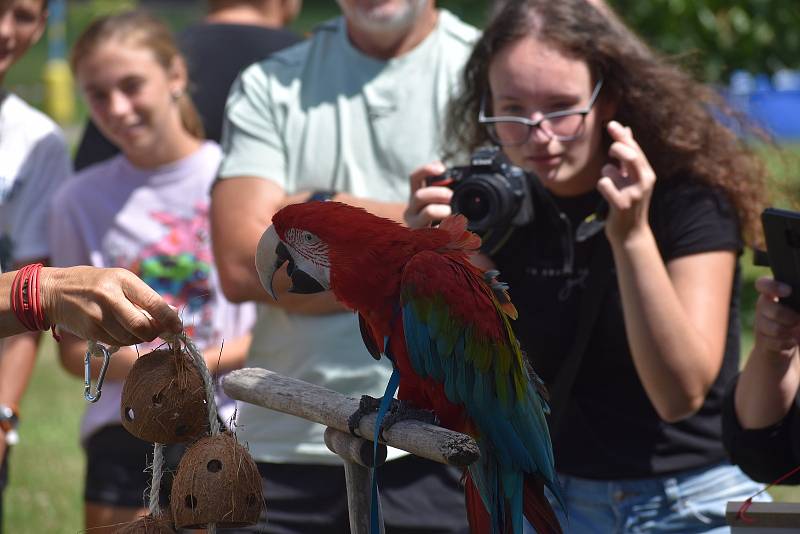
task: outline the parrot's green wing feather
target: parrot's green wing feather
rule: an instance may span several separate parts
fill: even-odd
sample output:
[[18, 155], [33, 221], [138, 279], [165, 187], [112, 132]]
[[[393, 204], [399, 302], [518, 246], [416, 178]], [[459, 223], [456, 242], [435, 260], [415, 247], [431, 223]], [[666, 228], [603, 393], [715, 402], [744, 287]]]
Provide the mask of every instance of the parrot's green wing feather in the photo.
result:
[[450, 402], [462, 405], [503, 465], [529, 473], [540, 473], [549, 481], [555, 480], [552, 451], [545, 415], [547, 404], [538, 391], [507, 317], [493, 289], [479, 271], [467, 263], [463, 255], [423, 252], [414, 256], [403, 269], [401, 285], [401, 303], [405, 336], [411, 365], [419, 377], [430, 378], [444, 385], [445, 394]]

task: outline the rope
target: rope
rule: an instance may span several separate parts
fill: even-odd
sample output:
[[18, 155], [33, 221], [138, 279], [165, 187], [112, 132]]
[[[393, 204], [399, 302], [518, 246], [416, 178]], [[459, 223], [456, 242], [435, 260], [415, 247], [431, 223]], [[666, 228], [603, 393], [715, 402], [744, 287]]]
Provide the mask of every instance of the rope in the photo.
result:
[[[208, 419], [211, 436], [217, 436], [220, 432], [220, 427], [214, 391], [214, 382], [204, 358], [202, 354], [190, 338], [189, 338], [184, 331], [170, 339], [161, 337], [170, 344], [177, 345], [182, 343], [194, 362], [203, 380], [207, 406], [208, 410]], [[217, 531], [215, 523], [208, 523], [205, 531], [209, 534], [216, 534]]]
[[209, 426], [212, 436], [218, 435], [220, 431], [220, 426], [214, 391], [214, 382], [203, 356], [189, 337], [183, 332], [177, 336], [179, 341], [183, 343], [187, 351], [191, 356], [201, 375], [204, 383], [206, 399], [208, 410]]
[[164, 444], [155, 443], [154, 448], [153, 461], [151, 466], [152, 472], [152, 476], [149, 495], [149, 504], [148, 509], [149, 515], [155, 518], [160, 515], [161, 511], [159, 500], [160, 489], [164, 463]]

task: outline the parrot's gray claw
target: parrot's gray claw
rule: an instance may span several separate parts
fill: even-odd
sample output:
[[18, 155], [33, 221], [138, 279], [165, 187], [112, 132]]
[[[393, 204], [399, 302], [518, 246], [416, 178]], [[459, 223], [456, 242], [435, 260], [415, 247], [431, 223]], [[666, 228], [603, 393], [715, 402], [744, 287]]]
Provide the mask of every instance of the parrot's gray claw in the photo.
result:
[[418, 421], [434, 425], [438, 425], [439, 421], [435, 413], [431, 410], [415, 408], [413, 405], [406, 401], [393, 399], [390, 409], [382, 421], [379, 436], [381, 440], [385, 441], [384, 432], [400, 421], [409, 420]]
[[365, 416], [371, 413], [377, 412], [379, 408], [382, 399], [375, 398], [368, 395], [363, 395], [360, 400], [359, 407], [348, 419], [348, 428], [351, 434], [357, 437], [361, 437], [357, 432], [361, 419]]
[[[434, 412], [430, 410], [414, 408], [409, 402], [392, 398], [391, 406], [382, 421], [378, 439], [385, 442], [384, 432], [400, 421], [407, 420], [414, 420], [424, 422], [429, 424], [438, 425], [439, 421]], [[350, 433], [357, 437], [361, 437], [357, 432], [361, 420], [364, 416], [378, 411], [381, 403], [383, 399], [371, 397], [367, 395], [363, 395], [360, 400], [359, 407], [348, 419], [348, 426]]]

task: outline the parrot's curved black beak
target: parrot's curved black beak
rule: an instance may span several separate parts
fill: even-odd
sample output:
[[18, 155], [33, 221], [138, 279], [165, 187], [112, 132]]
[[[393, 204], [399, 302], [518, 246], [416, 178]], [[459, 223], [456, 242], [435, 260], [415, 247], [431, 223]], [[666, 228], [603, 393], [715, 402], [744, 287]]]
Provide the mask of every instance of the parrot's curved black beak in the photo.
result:
[[276, 249], [276, 253], [279, 259], [285, 253], [288, 257], [287, 274], [289, 275], [292, 282], [288, 292], [300, 294], [311, 294], [325, 291], [327, 289], [312, 276], [297, 266], [291, 256], [286, 246], [281, 242]]
[[275, 273], [283, 264], [288, 262], [287, 273], [290, 277], [292, 282], [289, 292], [303, 294], [311, 294], [324, 291], [328, 289], [313, 276], [297, 266], [289, 248], [280, 239], [272, 225], [261, 237], [256, 253], [256, 266], [261, 284], [276, 301], [277, 299], [273, 286], [273, 278]]

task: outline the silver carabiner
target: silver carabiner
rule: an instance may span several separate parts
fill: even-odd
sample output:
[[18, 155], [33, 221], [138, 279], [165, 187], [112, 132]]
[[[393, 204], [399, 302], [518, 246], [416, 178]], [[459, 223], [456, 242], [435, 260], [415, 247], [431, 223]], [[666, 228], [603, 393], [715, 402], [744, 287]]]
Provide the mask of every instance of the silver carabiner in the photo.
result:
[[[102, 387], [109, 363], [112, 351], [100, 344], [94, 343], [90, 343], [89, 348], [86, 353], [84, 362], [85, 366], [85, 377], [84, 398], [88, 401], [94, 403], [100, 399]], [[91, 367], [90, 363], [95, 351], [99, 351], [103, 358], [103, 362], [96, 385], [95, 393], [92, 395], [91, 376]]]

